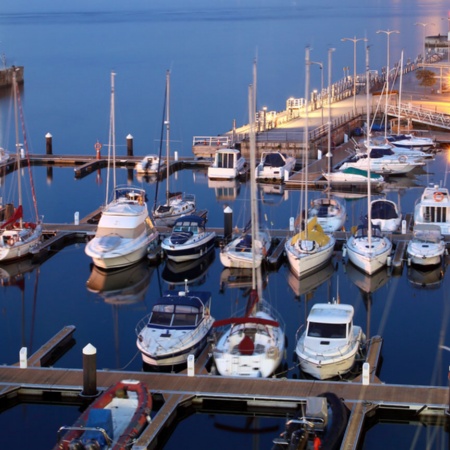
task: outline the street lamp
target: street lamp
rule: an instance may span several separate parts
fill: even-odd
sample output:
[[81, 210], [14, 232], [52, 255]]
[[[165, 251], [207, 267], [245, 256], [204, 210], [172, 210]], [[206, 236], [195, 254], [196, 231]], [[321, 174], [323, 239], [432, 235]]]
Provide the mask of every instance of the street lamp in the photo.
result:
[[423, 27], [423, 47], [424, 51], [423, 58], [423, 63], [426, 63], [426, 45], [425, 38], [426, 40], [425, 27], [428, 25], [434, 25], [434, 23], [430, 23], [416, 22], [415, 24], [416, 26], [419, 25]]
[[379, 30], [375, 33], [379, 34], [380, 33], [385, 33], [387, 37], [387, 56], [386, 79], [386, 91], [385, 114], [385, 138], [387, 134], [387, 126], [388, 108], [389, 86], [389, 78], [390, 72], [389, 74], [390, 52], [390, 45], [389, 47], [390, 39], [390, 34], [394, 33], [398, 34], [401, 33], [397, 30]]
[[263, 130], [265, 133], [266, 129], [266, 120], [267, 108], [265, 105], [263, 108]]
[[324, 86], [323, 67], [323, 63], [319, 62], [310, 61], [310, 64], [315, 64], [319, 66], [321, 70], [321, 91], [320, 95], [321, 101], [321, 121], [323, 127], [324, 118], [323, 115], [323, 90]]
[[353, 86], [353, 108], [355, 113], [356, 111], [356, 45], [358, 41], [367, 41], [367, 38], [356, 38], [356, 36], [353, 38], [342, 38], [341, 41], [346, 42], [344, 41], [349, 41], [353, 42], [354, 46], [354, 67]]

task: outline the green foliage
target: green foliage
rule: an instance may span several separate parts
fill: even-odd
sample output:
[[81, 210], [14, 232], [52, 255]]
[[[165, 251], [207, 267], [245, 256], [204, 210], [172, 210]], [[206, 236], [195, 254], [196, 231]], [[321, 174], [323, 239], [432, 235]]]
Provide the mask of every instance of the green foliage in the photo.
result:
[[436, 82], [437, 81], [434, 72], [429, 70], [423, 69], [421, 70], [416, 71], [416, 78], [420, 81], [419, 85], [429, 87], [433, 86]]

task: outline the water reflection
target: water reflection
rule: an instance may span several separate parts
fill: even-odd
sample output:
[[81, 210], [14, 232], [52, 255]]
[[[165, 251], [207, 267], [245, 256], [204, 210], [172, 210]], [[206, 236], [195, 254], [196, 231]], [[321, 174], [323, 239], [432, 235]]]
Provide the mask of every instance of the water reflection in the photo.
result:
[[331, 262], [318, 271], [306, 277], [300, 279], [294, 274], [289, 270], [287, 277], [288, 283], [298, 299], [303, 295], [307, 294], [308, 300], [313, 297], [315, 289], [316, 289], [322, 284], [331, 279], [335, 271], [335, 267], [332, 262]]
[[446, 267], [445, 265], [440, 265], [431, 269], [423, 270], [423, 268], [412, 265], [407, 268], [407, 276], [408, 280], [415, 288], [422, 289], [437, 289], [441, 284], [444, 278]]
[[221, 201], [231, 201], [237, 199], [240, 193], [241, 187], [241, 182], [237, 178], [229, 180], [216, 180], [208, 179], [208, 188], [215, 190], [215, 196], [216, 200]]

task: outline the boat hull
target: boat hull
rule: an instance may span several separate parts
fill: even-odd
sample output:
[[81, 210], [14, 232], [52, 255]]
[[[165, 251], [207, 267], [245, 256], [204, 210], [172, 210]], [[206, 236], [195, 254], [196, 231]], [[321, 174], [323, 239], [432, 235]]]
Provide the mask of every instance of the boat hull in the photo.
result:
[[392, 244], [388, 238], [382, 237], [377, 237], [373, 236], [371, 240], [372, 251], [368, 253], [369, 243], [367, 237], [358, 237], [352, 236], [347, 240], [346, 247], [346, 251], [349, 259], [357, 268], [370, 275], [377, 272], [387, 265], [387, 260], [392, 250]]
[[200, 258], [208, 253], [215, 245], [215, 232], [208, 232], [203, 236], [194, 241], [189, 241], [184, 244], [174, 245], [171, 243], [170, 238], [166, 238], [161, 245], [161, 247], [164, 251], [168, 259], [177, 262], [184, 262]]
[[2, 236], [2, 240], [0, 244], [0, 262], [9, 262], [21, 259], [30, 256], [31, 252], [39, 245], [42, 239], [42, 227], [39, 223], [34, 229], [20, 229], [4, 230]]

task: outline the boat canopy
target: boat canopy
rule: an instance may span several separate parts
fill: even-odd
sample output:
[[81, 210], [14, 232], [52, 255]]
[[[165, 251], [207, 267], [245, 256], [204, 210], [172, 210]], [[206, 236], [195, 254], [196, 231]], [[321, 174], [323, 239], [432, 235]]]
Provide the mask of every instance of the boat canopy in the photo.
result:
[[174, 225], [174, 231], [177, 231], [177, 229], [177, 228], [181, 228], [178, 231], [182, 231], [183, 227], [184, 229], [185, 227], [187, 232], [188, 228], [195, 227], [205, 228], [204, 227], [206, 223], [206, 218], [195, 215], [187, 215], [181, 217], [177, 219]]
[[263, 165], [267, 167], [283, 167], [286, 163], [283, 157], [280, 153], [276, 152], [277, 153], [268, 153], [265, 155]]
[[381, 200], [376, 200], [372, 202], [371, 209], [371, 215], [372, 219], [379, 219], [386, 220], [398, 218], [398, 214], [396, 206], [392, 201], [380, 199]]
[[308, 223], [307, 229], [300, 232], [293, 236], [291, 243], [294, 245], [298, 240], [307, 240], [317, 242], [320, 246], [324, 246], [329, 242], [330, 238], [327, 234], [324, 233], [323, 229], [317, 220], [317, 216], [313, 216]]
[[[343, 169], [342, 172], [348, 174], [360, 175], [366, 177], [368, 177], [368, 171], [362, 169], [351, 167], [345, 169]], [[382, 176], [378, 174], [374, 173], [371, 172], [370, 177], [372, 179], [378, 179], [382, 178]]]

